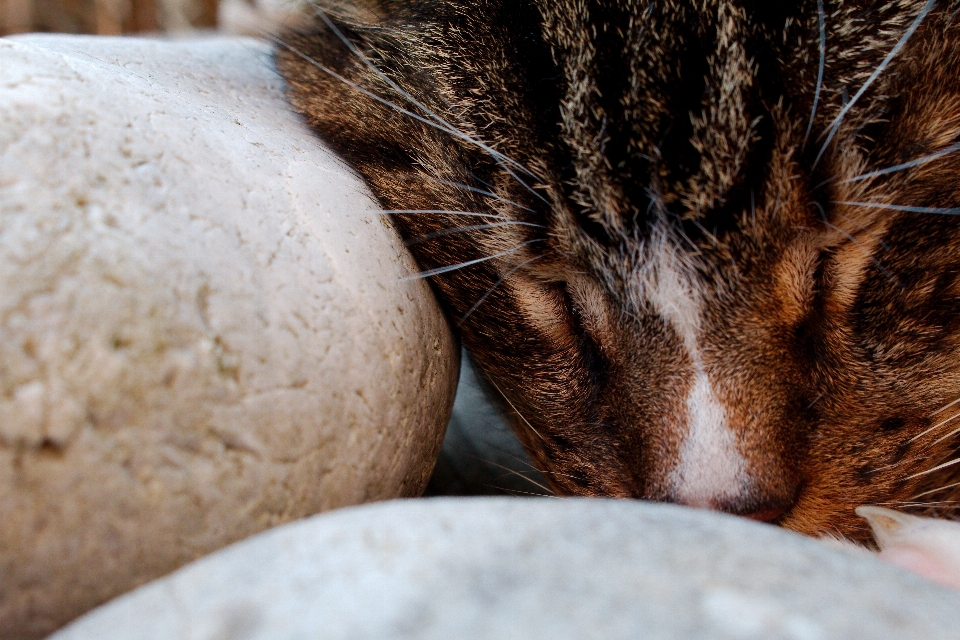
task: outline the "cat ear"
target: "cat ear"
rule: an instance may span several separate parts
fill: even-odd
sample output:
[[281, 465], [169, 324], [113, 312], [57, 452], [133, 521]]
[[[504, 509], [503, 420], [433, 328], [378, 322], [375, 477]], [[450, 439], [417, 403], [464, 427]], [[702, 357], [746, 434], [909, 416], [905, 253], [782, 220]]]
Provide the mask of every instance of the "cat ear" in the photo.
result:
[[960, 522], [939, 519], [923, 518], [875, 506], [860, 506], [855, 512], [869, 523], [880, 550], [880, 559], [949, 587], [960, 590]]

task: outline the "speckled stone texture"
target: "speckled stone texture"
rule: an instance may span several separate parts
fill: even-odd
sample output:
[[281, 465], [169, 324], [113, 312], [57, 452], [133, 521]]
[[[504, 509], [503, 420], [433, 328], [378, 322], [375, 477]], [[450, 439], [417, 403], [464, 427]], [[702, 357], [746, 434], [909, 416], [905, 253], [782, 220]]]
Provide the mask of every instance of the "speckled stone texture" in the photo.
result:
[[335, 507], [420, 493], [433, 467], [453, 399], [459, 352], [446, 322], [424, 281], [402, 279], [417, 269], [361, 183], [313, 138], [287, 106], [267, 47], [253, 40], [171, 41], [31, 36], [0, 40], [0, 639], [39, 638], [88, 609], [220, 547], [276, 525]]
[[92, 612], [50, 640], [209, 640], [232, 638], [247, 640], [595, 640], [954, 640], [960, 636], [960, 596], [867, 556], [846, 553], [774, 527], [715, 513], [632, 501], [483, 498], [443, 498], [389, 503], [342, 510], [275, 529], [221, 551]]

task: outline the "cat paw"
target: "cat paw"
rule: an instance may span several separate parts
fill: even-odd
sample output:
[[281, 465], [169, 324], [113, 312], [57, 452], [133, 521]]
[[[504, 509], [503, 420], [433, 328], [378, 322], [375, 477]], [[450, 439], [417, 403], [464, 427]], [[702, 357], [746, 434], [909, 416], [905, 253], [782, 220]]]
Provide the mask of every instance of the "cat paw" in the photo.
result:
[[875, 506], [860, 506], [855, 512], [869, 523], [880, 551], [880, 559], [948, 587], [960, 590], [960, 522], [942, 519], [925, 518]]

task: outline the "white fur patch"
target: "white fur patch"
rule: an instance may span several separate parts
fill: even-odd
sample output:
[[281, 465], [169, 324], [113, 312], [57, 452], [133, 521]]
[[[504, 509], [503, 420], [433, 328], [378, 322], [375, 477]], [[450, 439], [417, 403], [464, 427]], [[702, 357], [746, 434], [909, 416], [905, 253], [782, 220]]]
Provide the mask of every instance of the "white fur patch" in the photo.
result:
[[713, 508], [724, 502], [743, 496], [748, 487], [747, 463], [738, 450], [735, 435], [727, 425], [726, 412], [714, 394], [701, 362], [694, 359], [695, 372], [693, 384], [686, 399], [688, 419], [687, 431], [680, 450], [680, 462], [671, 473], [670, 477], [675, 499], [680, 503], [703, 508]]
[[746, 461], [739, 451], [735, 434], [729, 427], [725, 410], [715, 393], [703, 364], [698, 341], [700, 330], [701, 298], [681, 265], [677, 250], [669, 240], [664, 239], [657, 243], [649, 256], [651, 268], [643, 290], [647, 301], [680, 336], [693, 367], [693, 380], [686, 399], [687, 423], [679, 453], [679, 462], [669, 475], [674, 500], [680, 503], [703, 508], [717, 507], [720, 503], [742, 497], [751, 486]]

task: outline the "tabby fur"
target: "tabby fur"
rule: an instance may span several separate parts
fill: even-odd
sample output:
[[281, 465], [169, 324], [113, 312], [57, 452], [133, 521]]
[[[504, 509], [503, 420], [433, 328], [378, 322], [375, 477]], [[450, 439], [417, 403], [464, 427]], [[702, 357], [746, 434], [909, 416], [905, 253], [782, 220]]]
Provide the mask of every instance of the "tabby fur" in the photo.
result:
[[276, 56], [293, 104], [327, 143], [362, 174], [382, 204], [393, 220], [451, 316], [475, 362], [512, 413], [514, 428], [557, 494], [650, 499], [711, 508], [769, 521], [806, 534], [867, 535], [853, 508], [865, 504], [910, 506], [927, 513], [948, 514], [959, 491], [958, 445], [960, 374], [960, 150], [960, 0], [800, 0], [792, 3], [749, 0], [384, 0], [319, 5], [310, 25], [282, 35]]

